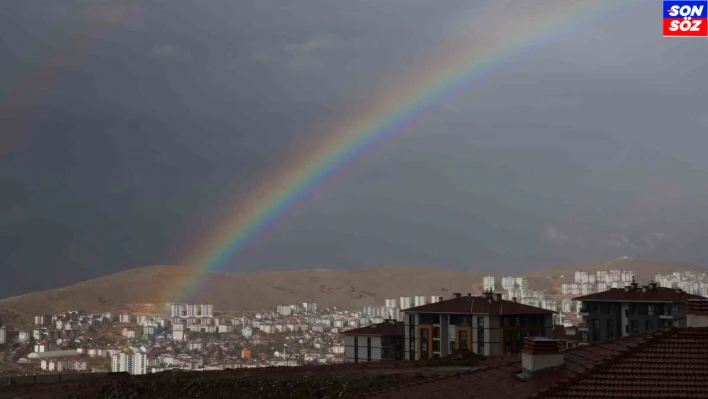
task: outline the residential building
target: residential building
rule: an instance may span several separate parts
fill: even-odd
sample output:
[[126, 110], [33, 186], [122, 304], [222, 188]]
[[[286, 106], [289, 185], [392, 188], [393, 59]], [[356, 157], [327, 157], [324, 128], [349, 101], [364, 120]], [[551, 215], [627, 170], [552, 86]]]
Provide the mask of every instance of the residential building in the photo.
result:
[[3, 345], [7, 343], [7, 330], [6, 326], [0, 326], [0, 345]]
[[583, 303], [579, 313], [583, 320], [578, 329], [582, 334], [584, 343], [592, 343], [623, 336], [641, 334], [665, 328], [686, 326], [686, 304], [689, 299], [703, 299], [700, 296], [689, 294], [679, 289], [660, 287], [654, 282], [642, 287], [634, 281], [628, 286], [579, 297], [573, 299]]
[[147, 355], [144, 353], [135, 352], [137, 353], [120, 353], [112, 355], [112, 372], [127, 372], [132, 375], [141, 375], [147, 373]]
[[173, 304], [171, 314], [173, 318], [206, 318], [204, 317], [213, 318], [213, 305], [209, 304]]
[[405, 359], [416, 360], [444, 357], [458, 349], [464, 348], [481, 355], [506, 355], [520, 353], [525, 338], [533, 336], [551, 337], [553, 326], [552, 311], [526, 305], [513, 301], [503, 300], [501, 294], [487, 292], [482, 296], [463, 296], [456, 292], [451, 299], [408, 309], [404, 312], [405, 328]]
[[387, 320], [381, 323], [342, 332], [345, 337], [345, 361], [354, 363], [366, 361], [402, 360], [404, 355], [403, 345], [404, 341], [404, 323], [393, 320]]
[[400, 309], [403, 310], [407, 309], [411, 307], [411, 297], [400, 297]]
[[487, 276], [483, 277], [483, 289], [485, 292], [490, 291], [495, 291], [495, 277], [493, 276]]
[[583, 345], [560, 352], [557, 341], [530, 337], [526, 339], [521, 359], [486, 367], [481, 367], [432, 381], [406, 385], [366, 395], [367, 399], [391, 399], [424, 397], [430, 399], [446, 399], [460, 397], [489, 398], [523, 398], [552, 399], [631, 398], [705, 398], [708, 391], [708, 331], [706, 323], [697, 328], [679, 328], [636, 336], [630, 336], [592, 345]]

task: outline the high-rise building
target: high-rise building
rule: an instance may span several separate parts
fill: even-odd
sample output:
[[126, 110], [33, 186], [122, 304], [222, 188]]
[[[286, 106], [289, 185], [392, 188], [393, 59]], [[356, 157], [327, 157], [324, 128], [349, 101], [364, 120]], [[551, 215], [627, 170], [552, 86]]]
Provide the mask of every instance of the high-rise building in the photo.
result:
[[213, 306], [210, 304], [172, 304], [172, 318], [190, 318], [194, 317], [198, 318], [207, 317], [213, 317]]
[[494, 291], [495, 289], [495, 277], [493, 276], [486, 276], [484, 277], [483, 278], [483, 289], [485, 292], [488, 291]]
[[426, 304], [426, 300], [425, 296], [419, 295], [418, 296], [414, 296], [414, 306], [421, 306]]
[[411, 307], [411, 297], [400, 297], [400, 309], [403, 310], [407, 309]]
[[0, 329], [0, 345], [6, 344], [7, 340], [7, 331], [5, 326], [1, 326]]
[[141, 375], [147, 373], [147, 357], [145, 353], [119, 353], [112, 356], [112, 372], [127, 372], [132, 375]]

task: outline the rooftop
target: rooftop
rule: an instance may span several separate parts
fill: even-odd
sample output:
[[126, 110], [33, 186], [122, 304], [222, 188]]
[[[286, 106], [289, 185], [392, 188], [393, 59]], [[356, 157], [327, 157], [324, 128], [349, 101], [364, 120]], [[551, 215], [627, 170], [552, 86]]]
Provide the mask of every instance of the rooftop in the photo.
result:
[[652, 285], [641, 287], [635, 284], [624, 288], [615, 288], [605, 291], [574, 298], [574, 300], [583, 301], [621, 301], [670, 302], [686, 302], [690, 299], [704, 299], [704, 297], [687, 293], [679, 289], [674, 289]]
[[459, 297], [410, 308], [403, 311], [407, 313], [439, 313], [462, 314], [486, 314], [509, 315], [527, 315], [550, 314], [554, 313], [552, 311], [511, 301], [499, 299], [493, 300], [487, 297], [479, 296], [461, 296]]
[[342, 333], [347, 335], [372, 336], [395, 335], [404, 335], [405, 329], [404, 322], [400, 322], [391, 320], [386, 320], [384, 322], [359, 328], [343, 331]]
[[665, 398], [669, 397], [704, 398], [708, 388], [708, 329], [681, 328], [640, 336], [631, 336], [596, 344], [582, 346], [563, 351], [565, 364], [561, 368], [531, 379], [520, 379], [521, 363], [517, 360], [494, 367], [479, 368], [434, 380], [402, 386], [361, 397], [375, 399], [430, 399], [483, 398], [487, 399], [510, 398], [576, 399], [624, 398]]

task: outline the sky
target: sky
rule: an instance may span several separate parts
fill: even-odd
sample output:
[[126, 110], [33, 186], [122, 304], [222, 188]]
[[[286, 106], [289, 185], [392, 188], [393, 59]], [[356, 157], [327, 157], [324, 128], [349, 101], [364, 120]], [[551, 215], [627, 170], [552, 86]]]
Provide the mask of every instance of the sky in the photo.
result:
[[[376, 0], [170, 1], [5, 0], [0, 11], [0, 206], [0, 297], [62, 286], [127, 269], [155, 264], [179, 264], [238, 202], [285, 166], [288, 160], [331, 133], [328, 129], [381, 96], [423, 66], [466, 48], [463, 44], [484, 39], [489, 27], [515, 23], [506, 16], [482, 13], [489, 0]], [[223, 270], [339, 269], [378, 265], [411, 265], [514, 273], [557, 264], [591, 262], [626, 256], [704, 264], [708, 259], [708, 200], [708, 115], [706, 108], [708, 39], [663, 39], [658, 2], [638, 1], [612, 12], [580, 19], [497, 63], [484, 76], [400, 129], [318, 190], [247, 250], [231, 257]], [[575, 0], [540, 0], [548, 7]]]

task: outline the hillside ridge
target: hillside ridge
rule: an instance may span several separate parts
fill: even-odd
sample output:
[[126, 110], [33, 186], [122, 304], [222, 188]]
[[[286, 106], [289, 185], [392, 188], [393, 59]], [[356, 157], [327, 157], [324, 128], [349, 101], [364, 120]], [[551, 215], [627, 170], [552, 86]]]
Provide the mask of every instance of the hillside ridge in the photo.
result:
[[[66, 310], [81, 309], [89, 311], [130, 311], [150, 309], [165, 313], [165, 303], [184, 301], [213, 303], [216, 311], [228, 312], [251, 311], [273, 309], [277, 304], [313, 301], [324, 307], [333, 306], [355, 309], [370, 305], [383, 306], [385, 298], [416, 295], [449, 297], [453, 292], [478, 293], [482, 291], [482, 277], [488, 275], [500, 277], [498, 273], [482, 270], [456, 270], [417, 266], [369, 266], [348, 270], [322, 269], [216, 272], [209, 273], [199, 287], [188, 298], [176, 291], [174, 284], [184, 281], [200, 271], [192, 267], [163, 265], [154, 265], [123, 271], [56, 289], [29, 293], [0, 300], [0, 313], [4, 311], [25, 315], [48, 314]], [[666, 274], [675, 271], [708, 271], [700, 266], [625, 258], [615, 258], [607, 261], [581, 265], [562, 265], [516, 274], [528, 276], [531, 289], [549, 289], [552, 281], [546, 276], [572, 278], [575, 271], [592, 271], [602, 269], [625, 269], [634, 271], [640, 283], [647, 283], [658, 273]]]

